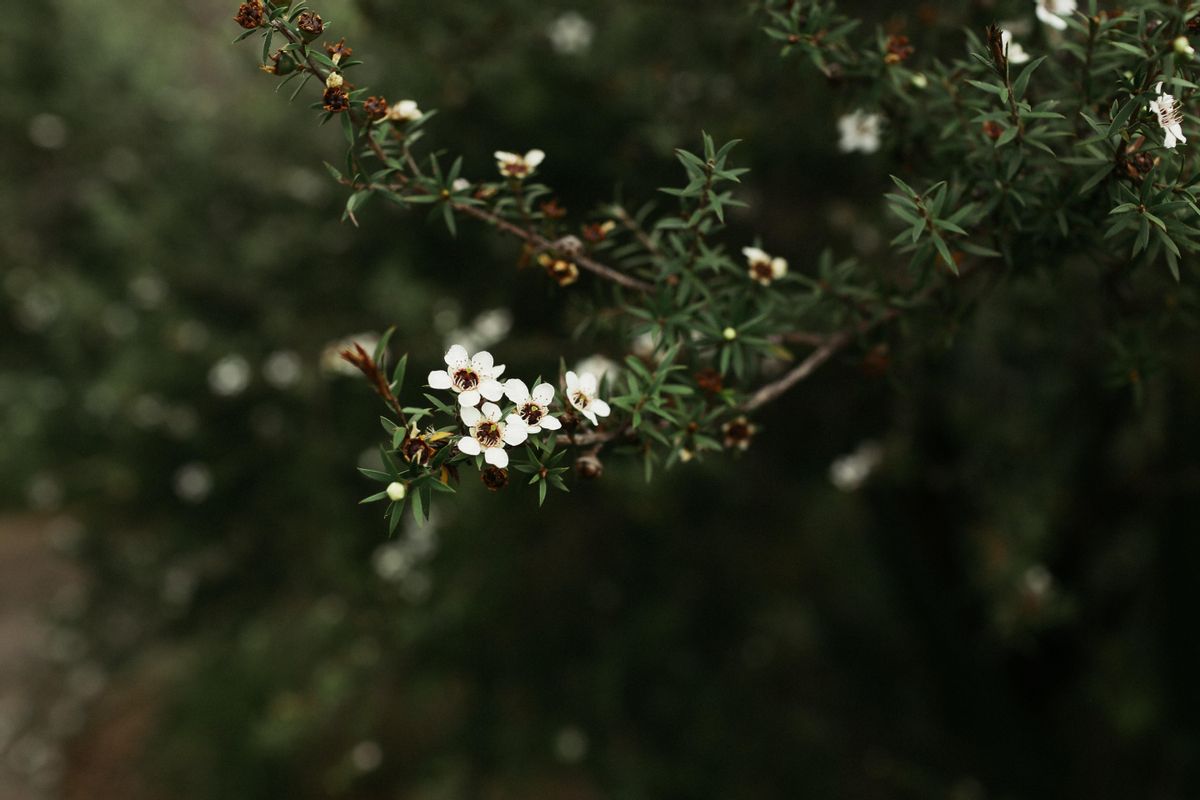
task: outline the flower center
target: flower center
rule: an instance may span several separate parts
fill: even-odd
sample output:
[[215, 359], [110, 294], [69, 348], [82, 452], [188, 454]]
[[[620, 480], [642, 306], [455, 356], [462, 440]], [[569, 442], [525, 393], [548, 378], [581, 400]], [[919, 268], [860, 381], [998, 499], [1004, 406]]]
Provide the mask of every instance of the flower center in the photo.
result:
[[755, 278], [765, 280], [769, 280], [773, 278], [773, 274], [770, 263], [765, 261], [757, 261], [752, 264], [750, 268]]
[[471, 368], [463, 368], [456, 371], [453, 375], [453, 383], [455, 388], [460, 392], [471, 390], [475, 388], [479, 385], [479, 377]]
[[582, 410], [587, 409], [590, 404], [591, 400], [587, 395], [580, 391], [577, 391], [573, 396], [573, 404]]
[[524, 177], [528, 172], [528, 168], [526, 164], [521, 162], [513, 162], [505, 165], [504, 170], [505, 174], [511, 177]]
[[491, 421], [483, 421], [477, 427], [474, 434], [476, 439], [483, 447], [488, 448], [495, 447], [500, 443], [502, 436], [502, 430], [499, 424]]
[[532, 402], [528, 402], [520, 408], [517, 415], [529, 425], [537, 425], [545, 415], [545, 412], [540, 405]]

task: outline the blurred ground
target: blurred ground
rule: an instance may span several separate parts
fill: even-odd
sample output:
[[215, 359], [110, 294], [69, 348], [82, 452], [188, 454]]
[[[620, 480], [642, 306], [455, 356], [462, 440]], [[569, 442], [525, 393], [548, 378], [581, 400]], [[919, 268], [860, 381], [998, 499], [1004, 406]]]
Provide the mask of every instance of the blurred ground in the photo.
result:
[[[54, 742], [54, 733], [65, 733], [70, 721], [57, 701], [64, 696], [64, 675], [52, 665], [51, 657], [57, 648], [70, 643], [56, 641], [49, 617], [62, 599], [82, 588], [83, 578], [76, 565], [53, 548], [51, 540], [55, 527], [51, 520], [34, 516], [0, 517], [0, 754], [0, 800], [37, 800], [52, 797], [63, 773], [63, 755]], [[42, 714], [39, 709], [50, 709], [50, 713]]]

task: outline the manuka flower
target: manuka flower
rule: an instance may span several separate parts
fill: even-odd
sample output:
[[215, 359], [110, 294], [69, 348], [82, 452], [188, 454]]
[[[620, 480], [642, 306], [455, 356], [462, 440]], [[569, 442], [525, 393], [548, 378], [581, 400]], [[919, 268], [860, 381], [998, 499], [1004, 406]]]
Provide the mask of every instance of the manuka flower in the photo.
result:
[[1036, 15], [1041, 22], [1058, 30], [1064, 30], [1068, 27], [1065, 18], [1075, 12], [1077, 7], [1077, 0], [1036, 0]]
[[1007, 57], [1009, 63], [1015, 65], [1023, 64], [1029, 61], [1030, 57], [1023, 48], [1022, 45], [1014, 41], [1011, 31], [1002, 29], [1001, 34], [1002, 41]]
[[597, 377], [589, 371], [579, 375], [572, 371], [568, 371], [565, 376], [567, 391], [567, 398], [571, 405], [585, 416], [595, 426], [599, 423], [597, 417], [607, 417], [610, 413], [610, 407], [606, 402], [597, 397]]
[[879, 149], [882, 118], [880, 114], [866, 112], [860, 109], [841, 117], [838, 122], [840, 136], [839, 149], [844, 152], [860, 151], [866, 153], [874, 153]]
[[387, 113], [387, 120], [394, 122], [408, 122], [420, 119], [423, 115], [415, 100], [408, 99], [399, 101], [390, 108]]
[[1159, 97], [1149, 104], [1149, 110], [1157, 116], [1158, 122], [1165, 132], [1164, 139], [1164, 147], [1173, 150], [1177, 143], [1186, 143], [1181, 127], [1183, 117], [1177, 100], [1171, 95], [1162, 92], [1163, 83], [1159, 82], [1155, 87]]
[[499, 468], [506, 468], [510, 459], [504, 449], [505, 445], [518, 446], [528, 438], [527, 426], [516, 414], [510, 414], [504, 419], [501, 409], [494, 403], [483, 403], [482, 408], [466, 407], [460, 409], [461, 420], [469, 429], [469, 435], [461, 437], [458, 441], [458, 449], [469, 456], [483, 455], [486, 463]]
[[522, 156], [518, 154], [504, 151], [496, 151], [494, 155], [497, 161], [497, 165], [501, 175], [508, 178], [523, 179], [530, 176], [545, 158], [545, 152], [534, 148]]
[[458, 394], [460, 406], [473, 407], [479, 404], [481, 398], [494, 402], [503, 396], [504, 390], [498, 379], [505, 369], [504, 365], [494, 365], [492, 355], [486, 351], [480, 351], [470, 358], [465, 348], [460, 345], [453, 345], [444, 356], [448, 369], [431, 371], [428, 376], [428, 384], [434, 389], [449, 389]]
[[740, 416], [727, 422], [722, 426], [723, 442], [726, 448], [744, 451], [748, 449], [757, 430], [756, 426], [749, 421], [746, 416]]
[[516, 379], [509, 379], [504, 386], [505, 396], [517, 406], [514, 412], [526, 425], [529, 434], [539, 433], [543, 430], [557, 430], [561, 428], [561, 421], [550, 415], [548, 407], [554, 397], [554, 387], [548, 383], [542, 383], [535, 386], [531, 392], [523, 381]]
[[764, 251], [756, 247], [744, 247], [742, 252], [746, 259], [750, 278], [765, 286], [769, 286], [772, 282], [785, 276], [788, 269], [788, 263], [784, 258], [772, 257]]

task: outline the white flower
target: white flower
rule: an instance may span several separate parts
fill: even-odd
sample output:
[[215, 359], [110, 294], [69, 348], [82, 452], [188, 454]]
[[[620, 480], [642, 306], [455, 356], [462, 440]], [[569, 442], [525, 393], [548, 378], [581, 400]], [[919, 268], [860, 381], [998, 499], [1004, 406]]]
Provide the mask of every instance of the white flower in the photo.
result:
[[749, 277], [764, 286], [768, 286], [775, 280], [785, 276], [788, 269], [788, 263], [784, 258], [772, 257], [764, 251], [756, 247], [746, 247], [741, 250], [747, 261]]
[[535, 149], [527, 152], [524, 156], [514, 153], [503, 151], [496, 151], [494, 155], [501, 175], [511, 178], [522, 179], [530, 176], [545, 158], [545, 153], [541, 150]]
[[831, 464], [829, 472], [830, 479], [836, 488], [845, 492], [851, 492], [860, 488], [870, 475], [882, 463], [883, 451], [879, 444], [870, 441], [862, 443], [853, 453], [838, 458]]
[[470, 434], [459, 439], [457, 444], [460, 451], [470, 456], [475, 456], [482, 453], [487, 463], [499, 468], [506, 468], [509, 462], [508, 454], [504, 450], [505, 445], [518, 446], [528, 438], [528, 428], [518, 415], [510, 414], [504, 419], [500, 408], [494, 403], [483, 403], [482, 408], [464, 407], [460, 409], [461, 420], [470, 430]]
[[554, 387], [548, 383], [542, 383], [535, 386], [531, 392], [523, 381], [514, 378], [507, 381], [504, 386], [505, 396], [516, 405], [515, 413], [526, 425], [529, 434], [536, 434], [544, 430], [557, 430], [561, 428], [561, 421], [550, 415], [548, 407], [554, 397]]
[[456, 178], [451, 187], [453, 192], [462, 192], [471, 188], [471, 182], [465, 178]]
[[596, 397], [598, 380], [593, 373], [585, 373], [578, 375], [572, 371], [568, 371], [565, 376], [567, 388], [567, 398], [571, 405], [582, 413], [594, 425], [598, 424], [597, 417], [607, 417], [610, 413], [610, 407], [606, 402]]
[[880, 135], [883, 118], [879, 113], [867, 113], [860, 109], [841, 117], [838, 122], [838, 126], [840, 135], [839, 148], [842, 152], [852, 152], [857, 150], [866, 153], [872, 153], [878, 151], [880, 144]]
[[1159, 97], [1149, 104], [1149, 110], [1157, 116], [1158, 122], [1165, 132], [1164, 139], [1164, 147], [1173, 150], [1177, 143], [1186, 143], [1186, 139], [1182, 133], [1181, 124], [1183, 117], [1177, 101], [1173, 96], [1162, 92], [1163, 83], [1159, 82], [1156, 87]]
[[414, 121], [419, 119], [423, 116], [423, 112], [419, 108], [417, 102], [413, 100], [401, 100], [390, 107], [387, 114], [386, 119], [395, 122], [401, 122]]
[[1077, 7], [1077, 0], [1036, 0], [1036, 15], [1041, 22], [1058, 30], [1064, 30], [1068, 27], [1064, 18], [1075, 12]]
[[1030, 57], [1019, 43], [1013, 41], [1013, 35], [1010, 30], [1002, 29], [1001, 32], [1002, 43], [1005, 49], [1009, 63], [1016, 65], [1025, 63], [1029, 61]]
[[546, 33], [554, 50], [558, 53], [564, 55], [576, 55], [584, 53], [590, 48], [593, 39], [594, 27], [591, 22], [575, 11], [569, 11], [556, 18], [546, 29]]
[[614, 380], [620, 368], [616, 362], [600, 354], [594, 354], [579, 361], [574, 367], [574, 371], [579, 374], [590, 373], [596, 376], [598, 382], [607, 375], [610, 381]]
[[503, 396], [503, 388], [498, 379], [505, 369], [505, 365], [494, 365], [492, 355], [486, 351], [480, 351], [470, 358], [464, 347], [456, 344], [450, 347], [444, 358], [448, 369], [431, 371], [428, 376], [428, 385], [436, 389], [450, 389], [459, 395], [459, 405], [465, 407], [473, 407], [479, 404], [481, 398], [495, 402]]

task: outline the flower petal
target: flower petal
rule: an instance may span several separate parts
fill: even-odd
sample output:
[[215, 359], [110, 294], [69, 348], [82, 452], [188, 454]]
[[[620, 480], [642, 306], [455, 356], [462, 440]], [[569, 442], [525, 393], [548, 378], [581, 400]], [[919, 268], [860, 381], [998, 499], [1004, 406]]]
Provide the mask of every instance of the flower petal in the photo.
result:
[[1067, 22], [1061, 17], [1048, 10], [1043, 3], [1038, 3], [1036, 10], [1036, 15], [1041, 22], [1061, 31], [1067, 29]]
[[748, 262], [752, 264], [758, 262], [771, 260], [769, 255], [761, 249], [756, 247], [743, 247], [742, 252]]
[[592, 411], [588, 410], [580, 409], [581, 413], [590, 421], [592, 425], [599, 425], [596, 415]]
[[444, 370], [436, 370], [429, 373], [427, 379], [427, 383], [431, 388], [443, 390], [451, 388], [452, 384], [450, 376], [448, 372]]
[[565, 380], [568, 394], [574, 394], [579, 382], [578, 376], [572, 371], [567, 371], [565, 374]]
[[459, 400], [460, 407], [473, 407], [478, 405], [481, 399], [481, 396], [478, 390], [469, 390], [461, 393], [458, 398]]
[[506, 368], [506, 365], [494, 365], [490, 371], [490, 377], [498, 379], [504, 372]]
[[553, 400], [554, 394], [554, 387], [548, 383], [542, 383], [535, 386], [531, 394], [532, 399], [540, 405], [546, 406]]
[[506, 451], [501, 447], [495, 447], [484, 450], [484, 458], [487, 463], [500, 468], [507, 468], [509, 461], [509, 457]]
[[511, 446], [516, 446], [525, 442], [528, 437], [529, 433], [527, 426], [520, 418], [514, 415], [510, 415], [507, 419], [502, 437], [505, 443]]
[[534, 169], [544, 161], [545, 157], [545, 153], [539, 149], [533, 149], [526, 153], [524, 159], [530, 170]]
[[585, 395], [592, 396], [596, 393], [598, 381], [595, 375], [591, 373], [584, 373], [580, 378], [579, 388]]
[[445, 363], [453, 369], [459, 369], [468, 365], [469, 361], [467, 350], [462, 346], [457, 344], [450, 347], [445, 356]]
[[595, 415], [603, 417], [609, 416], [611, 410], [608, 404], [604, 400], [598, 399], [594, 399], [590, 405], [590, 409]]
[[477, 390], [480, 395], [486, 399], [493, 402], [498, 401], [503, 397], [504, 392], [504, 388], [497, 380], [490, 378], [485, 378], [480, 383]]
[[474, 427], [482, 421], [483, 415], [479, 409], [472, 406], [468, 407], [460, 408], [460, 417], [465, 425], [469, 427]]
[[471, 437], [463, 436], [457, 441], [458, 449], [462, 452], [470, 456], [478, 456], [482, 450], [481, 446], [478, 441]]
[[514, 153], [506, 151], [497, 151], [493, 154], [496, 160], [502, 163], [510, 163], [519, 159], [519, 156]]
[[[562, 423], [558, 418], [551, 416], [546, 416], [539, 421], [539, 425], [542, 429], [551, 430], [558, 430], [562, 427]], [[532, 427], [530, 429], [532, 432]]]
[[497, 422], [501, 420], [502, 416], [501, 408], [492, 402], [487, 402], [482, 405], [480, 410], [484, 419], [491, 422]]
[[494, 362], [493, 356], [487, 351], [480, 351], [473, 356], [470, 363], [476, 372], [485, 373], [490, 371], [493, 366]]
[[504, 394], [510, 401], [518, 405], [523, 404], [530, 399], [530, 393], [528, 388], [524, 382], [519, 379], [513, 378], [504, 383]]

